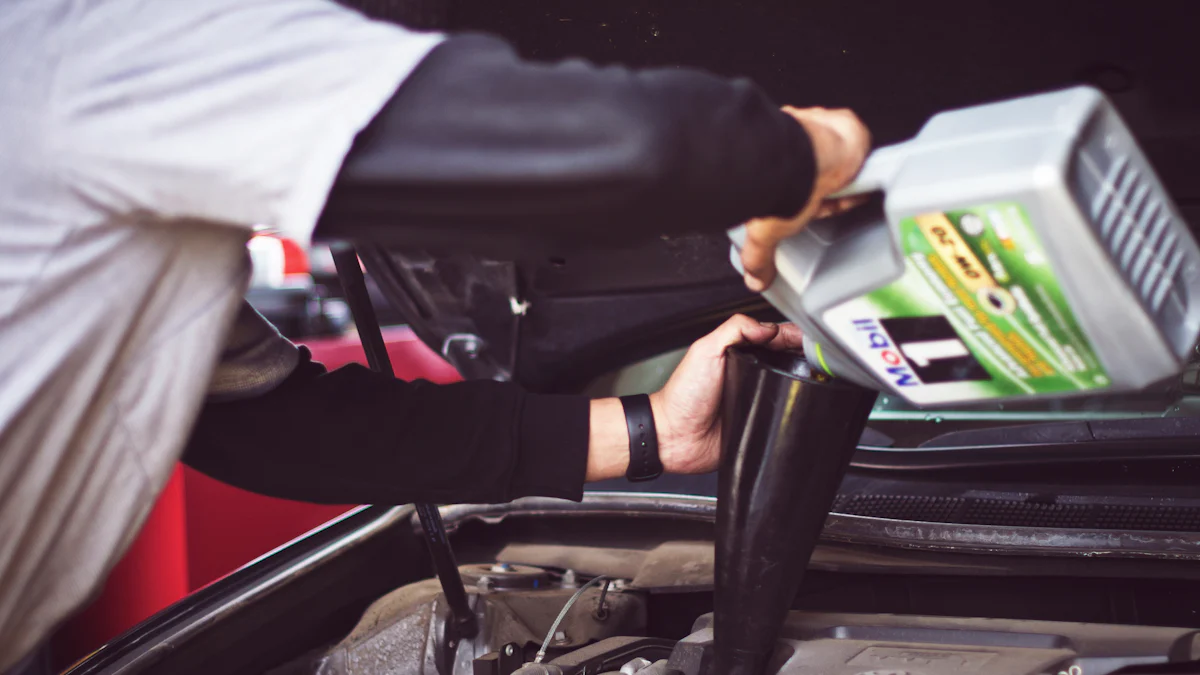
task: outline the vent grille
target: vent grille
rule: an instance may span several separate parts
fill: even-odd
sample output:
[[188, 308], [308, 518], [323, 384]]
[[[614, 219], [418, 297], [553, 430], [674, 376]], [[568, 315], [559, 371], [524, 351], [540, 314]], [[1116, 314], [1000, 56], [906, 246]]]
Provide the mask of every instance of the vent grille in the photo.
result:
[[1200, 507], [1070, 503], [1058, 503], [1053, 501], [1013, 500], [907, 495], [844, 495], [835, 500], [834, 511], [841, 514], [909, 521], [955, 524], [1072, 529], [1100, 529], [1200, 533]]
[[1179, 532], [1200, 532], [1200, 509], [1190, 509], [1174, 507], [1142, 506], [1125, 506], [1103, 505], [1097, 511], [1097, 527], [1108, 529], [1153, 530]]
[[1089, 508], [1085, 505], [1006, 501], [996, 500], [971, 500], [963, 516], [964, 520], [973, 524], [1008, 525], [1017, 522], [1030, 527], [1054, 527], [1077, 528], [1087, 527], [1089, 522]]
[[1103, 177], [1092, 198], [1091, 215], [1094, 226], [1098, 227], [1102, 241], [1124, 277], [1149, 311], [1161, 320], [1168, 301], [1179, 306], [1183, 305], [1186, 295], [1184, 283], [1179, 275], [1185, 256], [1169, 211], [1143, 175], [1124, 155], [1113, 158], [1106, 171], [1096, 166], [1090, 156], [1086, 161], [1094, 173]]
[[853, 496], [840, 496], [833, 509], [842, 513], [900, 520], [927, 521], [932, 518], [934, 522], [953, 522], [966, 501], [958, 498], [923, 496], [877, 495], [855, 495]]

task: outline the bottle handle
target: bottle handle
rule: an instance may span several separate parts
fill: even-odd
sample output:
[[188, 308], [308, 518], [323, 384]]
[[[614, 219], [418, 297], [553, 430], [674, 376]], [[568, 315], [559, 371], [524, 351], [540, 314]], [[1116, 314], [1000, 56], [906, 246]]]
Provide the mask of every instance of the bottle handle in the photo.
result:
[[833, 193], [829, 198], [837, 198], [857, 196], [883, 190], [889, 185], [900, 167], [907, 153], [906, 142], [894, 145], [881, 147], [872, 151], [867, 158], [862, 168], [850, 185], [837, 192]]
[[[893, 181], [909, 151], [907, 142], [877, 148], [871, 152], [859, 173], [849, 186], [831, 195], [830, 198], [857, 196], [883, 190]], [[745, 224], [728, 229], [727, 233], [731, 243], [731, 262], [740, 275], [744, 271], [740, 262], [740, 253], [746, 237]]]

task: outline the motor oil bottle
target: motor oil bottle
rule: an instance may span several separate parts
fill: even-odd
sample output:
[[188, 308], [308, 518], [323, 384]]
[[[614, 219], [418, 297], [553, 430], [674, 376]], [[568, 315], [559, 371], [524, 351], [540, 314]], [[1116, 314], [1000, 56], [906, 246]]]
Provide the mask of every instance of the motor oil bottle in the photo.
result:
[[[1096, 89], [1080, 87], [937, 114], [911, 140], [874, 151], [848, 194], [878, 192], [871, 204], [819, 222], [781, 244], [776, 253], [777, 278], [762, 295], [805, 331], [805, 351], [814, 368], [923, 406], [1135, 391], [1180, 373], [1200, 331], [1200, 253], [1194, 237], [1112, 104]], [[733, 229], [732, 261], [739, 270], [744, 228]]]

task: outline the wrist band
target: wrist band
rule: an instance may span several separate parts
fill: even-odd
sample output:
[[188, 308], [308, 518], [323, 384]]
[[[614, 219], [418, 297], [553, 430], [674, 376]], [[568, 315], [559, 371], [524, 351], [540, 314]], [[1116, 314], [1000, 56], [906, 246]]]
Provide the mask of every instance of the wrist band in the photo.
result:
[[629, 436], [630, 457], [626, 478], [632, 482], [642, 482], [655, 479], [663, 473], [663, 467], [659, 455], [658, 439], [649, 396], [644, 394], [620, 397], [626, 419]]

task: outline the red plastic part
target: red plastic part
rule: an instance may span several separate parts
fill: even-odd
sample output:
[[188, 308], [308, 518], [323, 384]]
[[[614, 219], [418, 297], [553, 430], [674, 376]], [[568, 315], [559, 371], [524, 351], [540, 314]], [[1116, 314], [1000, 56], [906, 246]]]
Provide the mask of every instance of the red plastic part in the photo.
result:
[[[55, 663], [66, 666], [196, 589], [222, 577], [258, 557], [348, 510], [350, 506], [315, 505], [266, 497], [226, 485], [181, 465], [177, 468], [134, 544], [114, 569], [98, 599], [63, 627], [54, 640]], [[384, 328], [384, 336], [397, 378], [424, 379], [443, 384], [460, 380], [458, 373], [405, 327]], [[365, 363], [365, 357], [356, 335], [336, 338], [303, 341], [315, 358], [331, 370], [349, 363]]]
[[304, 249], [294, 240], [287, 238], [281, 238], [284, 254], [284, 275], [306, 275], [310, 273], [310, 265], [308, 256]]

